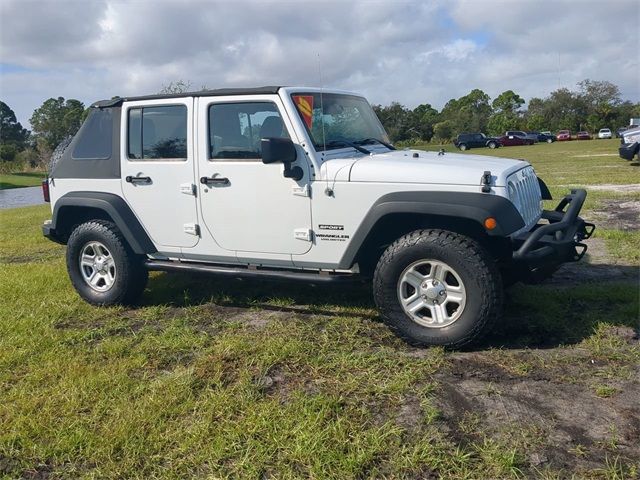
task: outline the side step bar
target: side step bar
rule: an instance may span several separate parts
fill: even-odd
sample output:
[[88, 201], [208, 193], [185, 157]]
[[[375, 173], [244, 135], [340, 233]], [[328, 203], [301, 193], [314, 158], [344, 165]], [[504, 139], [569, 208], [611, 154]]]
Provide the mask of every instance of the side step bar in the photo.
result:
[[255, 269], [239, 267], [232, 267], [190, 262], [183, 262], [159, 260], [146, 260], [144, 266], [151, 271], [174, 271], [204, 273], [235, 278], [261, 278], [273, 280], [301, 281], [309, 283], [339, 283], [354, 282], [361, 279], [360, 275], [345, 273], [326, 273], [285, 270]]

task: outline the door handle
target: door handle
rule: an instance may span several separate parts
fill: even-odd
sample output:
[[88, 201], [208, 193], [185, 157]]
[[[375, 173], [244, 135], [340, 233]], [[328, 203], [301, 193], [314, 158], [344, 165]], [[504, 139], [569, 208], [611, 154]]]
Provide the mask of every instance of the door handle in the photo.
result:
[[200, 183], [207, 185], [214, 184], [226, 185], [230, 183], [229, 179], [225, 177], [201, 177], [200, 179]]
[[136, 184], [150, 184], [152, 181], [150, 177], [146, 176], [126, 176], [125, 180], [129, 183]]

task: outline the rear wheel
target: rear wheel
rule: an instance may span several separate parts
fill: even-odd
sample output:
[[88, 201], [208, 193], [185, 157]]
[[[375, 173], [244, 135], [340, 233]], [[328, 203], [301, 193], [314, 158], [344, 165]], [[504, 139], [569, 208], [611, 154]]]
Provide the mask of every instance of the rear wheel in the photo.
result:
[[550, 138], [549, 138], [545, 141], [550, 144], [554, 141]]
[[148, 274], [142, 263], [142, 258], [131, 250], [118, 229], [111, 221], [94, 220], [82, 224], [75, 228], [68, 240], [66, 260], [68, 272], [73, 285], [81, 297], [89, 303], [97, 305], [130, 304], [137, 300], [146, 286]]
[[461, 144], [460, 143], [459, 148], [462, 151], [466, 151], [468, 147], [467, 146], [466, 144]]
[[477, 340], [488, 330], [490, 324], [500, 315], [503, 295], [501, 277], [493, 260], [476, 241], [459, 234], [442, 230], [418, 230], [402, 237], [388, 247], [379, 261], [374, 276], [373, 288], [375, 301], [386, 324], [399, 336], [411, 344], [424, 346], [435, 345], [458, 348]]

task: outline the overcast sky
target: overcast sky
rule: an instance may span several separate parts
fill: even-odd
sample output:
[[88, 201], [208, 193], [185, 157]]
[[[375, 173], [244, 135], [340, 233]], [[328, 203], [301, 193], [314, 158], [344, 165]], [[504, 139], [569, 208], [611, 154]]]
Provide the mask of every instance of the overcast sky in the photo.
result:
[[416, 2], [370, 1], [336, 2], [312, 1], [278, 2], [162, 0], [140, 1], [85, 0], [65, 1], [0, 0], [0, 98], [11, 106], [26, 127], [33, 110], [49, 97], [77, 98], [87, 105], [100, 98], [156, 93], [167, 83], [181, 79], [190, 82], [194, 89], [233, 86], [296, 85], [334, 87], [361, 92], [373, 103], [387, 104], [395, 100], [411, 107], [427, 102], [439, 109], [448, 101], [479, 87], [493, 97], [510, 88], [525, 98], [544, 97], [560, 86], [572, 88], [582, 79], [609, 80], [620, 87], [624, 99], [640, 101], [640, 0], [566, 0], [453, 0]]

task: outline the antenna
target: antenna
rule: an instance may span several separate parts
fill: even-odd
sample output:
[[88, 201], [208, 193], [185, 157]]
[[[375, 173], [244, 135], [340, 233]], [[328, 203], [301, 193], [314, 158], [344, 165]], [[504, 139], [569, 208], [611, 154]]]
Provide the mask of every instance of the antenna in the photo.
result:
[[[317, 55], [318, 63], [319, 84], [320, 90], [320, 101], [321, 113], [320, 118], [322, 130], [323, 155], [326, 155], [326, 142], [325, 131], [324, 118], [323, 95], [323, 89], [322, 72], [320, 54], [318, 51]], [[328, 168], [325, 167], [326, 183], [325, 194], [330, 197], [334, 196], [333, 195], [333, 189], [329, 187], [329, 181]]]
[[323, 96], [323, 86], [322, 71], [321, 64], [320, 53], [317, 54], [318, 62], [318, 68], [320, 88], [320, 95], [321, 117], [322, 134], [323, 146], [323, 152], [327, 153], [326, 152], [326, 143], [325, 130], [324, 119]]

